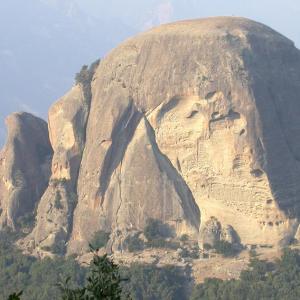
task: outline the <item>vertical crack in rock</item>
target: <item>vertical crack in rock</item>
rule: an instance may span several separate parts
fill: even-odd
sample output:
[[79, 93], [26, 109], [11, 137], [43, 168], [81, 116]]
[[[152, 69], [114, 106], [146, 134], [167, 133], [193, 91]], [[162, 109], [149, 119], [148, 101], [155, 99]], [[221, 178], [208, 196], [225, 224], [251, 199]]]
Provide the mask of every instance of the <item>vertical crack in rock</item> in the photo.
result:
[[121, 208], [123, 202], [122, 195], [122, 182], [121, 178], [122, 174], [122, 161], [121, 159], [120, 166], [120, 170], [118, 178], [119, 192], [120, 202], [116, 212], [116, 228], [118, 228], [119, 222], [119, 212]]
[[74, 194], [73, 196], [76, 198], [71, 209], [69, 213], [69, 229], [67, 233], [67, 241], [69, 240], [72, 233], [74, 217], [74, 212], [76, 208], [78, 201], [78, 195], [77, 191], [79, 175], [80, 170], [82, 162], [83, 154], [86, 146], [87, 126], [89, 119], [91, 105], [92, 97], [92, 91], [90, 83], [89, 86], [89, 91], [88, 95], [87, 92], [83, 92], [85, 101], [86, 114], [86, 119], [82, 123], [81, 117], [81, 113], [77, 111], [76, 117], [75, 115], [76, 123], [78, 122], [78, 124], [83, 124], [83, 128], [82, 129], [84, 133], [83, 132], [81, 143], [81, 150], [79, 155], [78, 156], [78, 167], [75, 173], [74, 178], [74, 184], [73, 188]]
[[116, 234], [118, 234], [117, 231], [119, 227], [119, 213], [123, 203], [122, 192], [122, 182], [121, 178], [122, 174], [122, 166], [123, 160], [121, 160], [120, 164], [120, 168], [117, 181], [118, 181], [119, 193], [119, 202], [118, 206], [116, 210], [115, 227], [115, 231], [112, 237], [110, 245], [110, 250], [112, 254], [113, 250], [113, 249], [116, 242]]
[[160, 150], [157, 144], [154, 130], [149, 122], [145, 116], [145, 120], [147, 132], [150, 139], [158, 166], [161, 172], [164, 172], [167, 176], [174, 184], [175, 189], [181, 200], [181, 204], [184, 212], [187, 219], [191, 224], [194, 227], [198, 230], [200, 225], [200, 211], [198, 207], [191, 191], [186, 183], [175, 167], [173, 166], [168, 157], [163, 154]]
[[112, 143], [106, 154], [101, 172], [100, 181], [100, 185], [99, 194], [101, 201], [101, 206], [103, 203], [104, 197], [109, 184], [113, 173], [121, 162], [123, 158], [127, 148], [134, 134], [136, 128], [142, 116], [142, 113], [138, 111], [132, 101], [129, 105], [118, 122], [113, 129], [111, 136], [112, 138]]

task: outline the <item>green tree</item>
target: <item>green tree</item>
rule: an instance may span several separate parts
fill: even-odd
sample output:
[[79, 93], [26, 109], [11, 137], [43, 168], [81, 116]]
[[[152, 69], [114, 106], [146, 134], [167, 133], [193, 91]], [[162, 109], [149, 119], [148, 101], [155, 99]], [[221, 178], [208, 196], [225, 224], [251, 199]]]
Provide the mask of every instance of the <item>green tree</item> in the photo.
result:
[[87, 278], [87, 283], [85, 287], [81, 288], [77, 288], [73, 289], [69, 288], [69, 278], [67, 278], [66, 282], [59, 284], [60, 289], [62, 293], [62, 299], [65, 300], [121, 300], [122, 291], [121, 282], [123, 281], [120, 276], [119, 267], [111, 260], [106, 255], [102, 256], [98, 256], [95, 251], [94, 253], [93, 259], [89, 267], [89, 274]]
[[152, 241], [156, 239], [159, 239], [169, 237], [172, 235], [170, 227], [162, 222], [162, 221], [157, 219], [149, 218], [146, 223], [144, 230], [144, 234], [146, 238], [148, 241]]
[[130, 268], [125, 268], [121, 271], [128, 276], [130, 280], [125, 283], [124, 288], [133, 300], [138, 300], [142, 299], [149, 300], [184, 300], [188, 299], [188, 295], [189, 285], [192, 280], [190, 276], [190, 270], [174, 266], [159, 267], [152, 265], [133, 264]]
[[18, 293], [14, 293], [10, 295], [9, 294], [8, 300], [20, 300], [21, 299], [20, 296], [21, 296], [23, 292], [22, 291]]
[[238, 251], [234, 246], [234, 245], [226, 241], [220, 240], [221, 241], [216, 241], [213, 247], [216, 251], [217, 253], [221, 254], [225, 257], [235, 256], [238, 252]]
[[80, 84], [82, 85], [85, 98], [88, 102], [90, 102], [92, 97], [91, 90], [91, 83], [96, 70], [100, 62], [100, 60], [97, 60], [94, 62], [89, 66], [85, 65], [81, 68], [80, 72], [76, 74], [75, 78], [75, 82], [76, 84]]

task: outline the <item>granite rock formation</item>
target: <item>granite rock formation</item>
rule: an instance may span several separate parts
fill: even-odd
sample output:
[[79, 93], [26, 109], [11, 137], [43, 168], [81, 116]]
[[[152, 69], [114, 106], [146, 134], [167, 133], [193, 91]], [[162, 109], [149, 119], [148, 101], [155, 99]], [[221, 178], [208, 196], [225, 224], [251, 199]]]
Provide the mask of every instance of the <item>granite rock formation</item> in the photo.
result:
[[247, 19], [231, 17], [221, 17], [201, 20], [184, 21], [160, 26], [126, 41], [104, 58], [96, 69], [91, 84], [91, 101], [87, 103], [81, 84], [77, 85], [50, 110], [49, 119], [50, 140], [54, 151], [50, 184], [39, 204], [36, 227], [23, 243], [30, 251], [37, 252], [65, 248], [68, 254], [85, 252], [94, 233], [101, 230], [111, 233], [110, 248], [114, 250], [126, 236], [142, 230], [148, 218], [157, 218], [171, 226], [177, 235], [186, 234], [201, 241], [201, 235], [211, 220], [217, 220], [219, 237], [230, 242], [237, 238], [244, 244], [285, 245], [294, 238], [299, 223], [300, 183], [300, 52], [291, 41], [268, 27]]
[[76, 187], [81, 158], [85, 143], [85, 129], [88, 116], [90, 103], [84, 93], [83, 85], [77, 84], [63, 97], [52, 106], [49, 111], [49, 136], [54, 152], [52, 162], [51, 175], [48, 187], [40, 201], [37, 212], [36, 225], [33, 231], [25, 240], [23, 244], [27, 245], [27, 249], [41, 255], [46, 252], [59, 254], [65, 252], [65, 247], [68, 240], [73, 218], [73, 211], [77, 201]]
[[14, 229], [18, 229], [18, 219], [24, 215], [32, 213], [39, 200], [47, 187], [50, 174], [50, 164], [52, 156], [52, 149], [49, 141], [48, 134], [47, 123], [41, 119], [34, 116], [28, 113], [15, 113], [6, 118], [6, 123], [8, 130], [8, 138], [6, 143], [0, 154], [0, 228], [3, 229], [7, 227]]

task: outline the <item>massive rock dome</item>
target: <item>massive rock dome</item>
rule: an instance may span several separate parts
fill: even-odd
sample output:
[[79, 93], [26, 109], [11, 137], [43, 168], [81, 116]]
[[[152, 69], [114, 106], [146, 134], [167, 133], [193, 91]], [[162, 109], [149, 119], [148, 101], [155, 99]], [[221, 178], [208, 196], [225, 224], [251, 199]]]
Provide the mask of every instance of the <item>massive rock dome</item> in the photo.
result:
[[[93, 77], [91, 88], [91, 99], [87, 100], [81, 83], [73, 87], [71, 91], [52, 107], [49, 114], [50, 139], [54, 150], [51, 179], [47, 190], [39, 204], [35, 229], [22, 243], [31, 251], [39, 252], [66, 245], [68, 253], [81, 253], [85, 251], [91, 238], [96, 231], [103, 230], [111, 233], [110, 245], [112, 250], [120, 250], [123, 241], [130, 232], [142, 230], [148, 218], [160, 219], [171, 226], [177, 235], [185, 233], [203, 243], [212, 219], [221, 228], [234, 230], [243, 244], [285, 245], [294, 238], [298, 225], [300, 197], [300, 52], [290, 40], [264, 25], [242, 18], [220, 17], [200, 20], [185, 21], [164, 25], [125, 41], [101, 61]], [[55, 205], [58, 197], [61, 205]]]

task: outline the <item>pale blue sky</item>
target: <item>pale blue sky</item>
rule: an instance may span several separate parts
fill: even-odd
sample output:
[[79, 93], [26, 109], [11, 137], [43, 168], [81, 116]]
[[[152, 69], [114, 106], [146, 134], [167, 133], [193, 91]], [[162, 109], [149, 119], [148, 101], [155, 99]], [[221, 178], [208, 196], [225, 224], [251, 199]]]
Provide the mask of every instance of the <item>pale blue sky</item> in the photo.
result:
[[229, 16], [234, 15], [247, 17], [259, 21], [268, 25], [286, 35], [300, 45], [300, 0], [233, 0], [148, 0], [112, 0], [108, 1], [94, 0], [76, 0], [76, 3], [89, 14], [96, 15], [102, 13], [109, 18], [115, 18], [123, 20], [123, 22], [134, 25], [141, 25], [157, 11], [160, 5], [170, 3], [174, 10], [170, 15], [170, 21], [182, 19], [224, 15]]
[[83, 64], [87, 64], [103, 56], [113, 47], [129, 36], [161, 23], [177, 20], [222, 15], [247, 17], [263, 23], [285, 35], [295, 42], [296, 46], [300, 48], [300, 0], [294, 0], [205, 0], [59, 0], [0, 0], [0, 7], [0, 146], [4, 138], [5, 132], [3, 120], [6, 115], [14, 111], [26, 110], [46, 118], [48, 107], [72, 85], [74, 76]]

